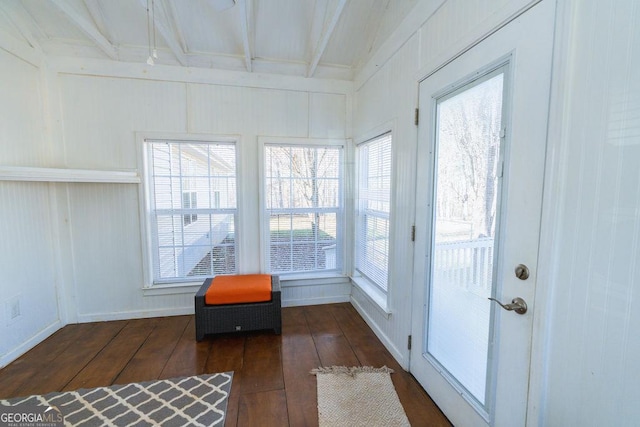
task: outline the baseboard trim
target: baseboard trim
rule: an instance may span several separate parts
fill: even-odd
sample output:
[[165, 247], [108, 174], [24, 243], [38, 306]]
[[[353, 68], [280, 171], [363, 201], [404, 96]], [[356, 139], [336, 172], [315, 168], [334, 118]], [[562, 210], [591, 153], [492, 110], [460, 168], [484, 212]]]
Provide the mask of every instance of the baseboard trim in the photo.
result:
[[307, 298], [284, 300], [282, 302], [282, 307], [289, 307], [302, 306], [315, 305], [350, 302], [350, 295], [342, 295], [340, 296], [321, 297], [313, 298]]
[[399, 350], [373, 320], [362, 306], [355, 298], [351, 297], [350, 301], [356, 310], [362, 317], [378, 338], [401, 366], [406, 370], [408, 370], [408, 361]]
[[3, 355], [0, 359], [0, 368], [2, 368], [14, 361], [50, 336], [64, 326], [60, 320], [57, 320], [33, 336], [11, 351]]
[[[125, 320], [169, 316], [190, 315], [194, 314], [194, 305], [184, 307], [169, 308], [139, 311], [132, 311], [108, 313], [96, 313], [78, 314], [78, 323], [83, 323], [105, 321]], [[324, 304], [350, 302], [350, 295], [339, 295], [326, 297], [308, 298], [285, 300], [282, 301], [282, 307], [287, 307]]]
[[78, 322], [83, 323], [105, 321], [125, 320], [146, 318], [172, 316], [186, 315], [190, 315], [194, 314], [194, 306], [192, 305], [186, 307], [167, 308], [148, 310], [105, 313], [78, 314]]

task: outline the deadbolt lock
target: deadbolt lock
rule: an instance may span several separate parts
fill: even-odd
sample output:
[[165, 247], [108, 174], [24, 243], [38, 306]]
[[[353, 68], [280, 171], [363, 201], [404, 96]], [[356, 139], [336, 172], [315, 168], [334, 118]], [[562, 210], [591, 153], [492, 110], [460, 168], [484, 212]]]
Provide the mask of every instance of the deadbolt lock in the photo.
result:
[[519, 264], [515, 269], [515, 274], [518, 279], [523, 280], [527, 280], [529, 276], [529, 270], [527, 266], [523, 264]]

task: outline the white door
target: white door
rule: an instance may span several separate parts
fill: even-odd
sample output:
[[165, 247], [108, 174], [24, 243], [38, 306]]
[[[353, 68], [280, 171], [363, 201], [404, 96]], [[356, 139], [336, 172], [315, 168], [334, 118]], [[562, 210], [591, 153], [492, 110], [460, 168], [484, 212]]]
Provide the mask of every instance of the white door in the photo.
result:
[[[420, 87], [420, 123], [419, 127], [414, 292], [410, 370], [451, 421], [458, 426], [516, 426], [525, 425], [536, 274], [544, 169], [554, 21], [555, 1], [545, 0], [421, 82]], [[508, 311], [487, 298], [495, 298], [509, 308], [517, 308], [513, 298], [521, 298], [528, 306], [527, 312]], [[521, 264], [527, 267], [529, 276], [525, 279], [524, 268], [517, 269]]]

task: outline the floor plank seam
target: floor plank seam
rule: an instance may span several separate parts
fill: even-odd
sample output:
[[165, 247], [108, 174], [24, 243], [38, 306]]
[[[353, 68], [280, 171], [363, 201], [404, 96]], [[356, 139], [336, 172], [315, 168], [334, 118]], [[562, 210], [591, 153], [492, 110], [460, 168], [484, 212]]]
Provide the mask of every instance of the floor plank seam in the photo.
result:
[[94, 354], [82, 367], [78, 369], [75, 375], [67, 382], [61, 387], [61, 391], [65, 390], [69, 384], [71, 384], [74, 380], [86, 367], [90, 365], [93, 360], [106, 348], [111, 344], [122, 331], [129, 323], [131, 321], [126, 321], [120, 329], [118, 329], [116, 333], [97, 351]]

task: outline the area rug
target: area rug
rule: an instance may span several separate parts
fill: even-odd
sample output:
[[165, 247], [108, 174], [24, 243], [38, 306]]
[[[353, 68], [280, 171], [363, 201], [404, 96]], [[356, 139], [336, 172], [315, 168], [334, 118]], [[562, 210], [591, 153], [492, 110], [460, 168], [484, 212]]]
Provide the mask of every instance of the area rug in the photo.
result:
[[212, 374], [104, 387], [67, 392], [53, 393], [6, 400], [0, 400], [0, 411], [5, 412], [11, 407], [53, 407], [63, 416], [65, 425], [80, 426], [204, 426], [224, 425], [227, 403], [232, 381], [233, 372]]
[[323, 367], [310, 371], [317, 376], [319, 427], [358, 426], [410, 426], [409, 422], [393, 385], [390, 374], [394, 371], [386, 366], [381, 368], [365, 367]]

